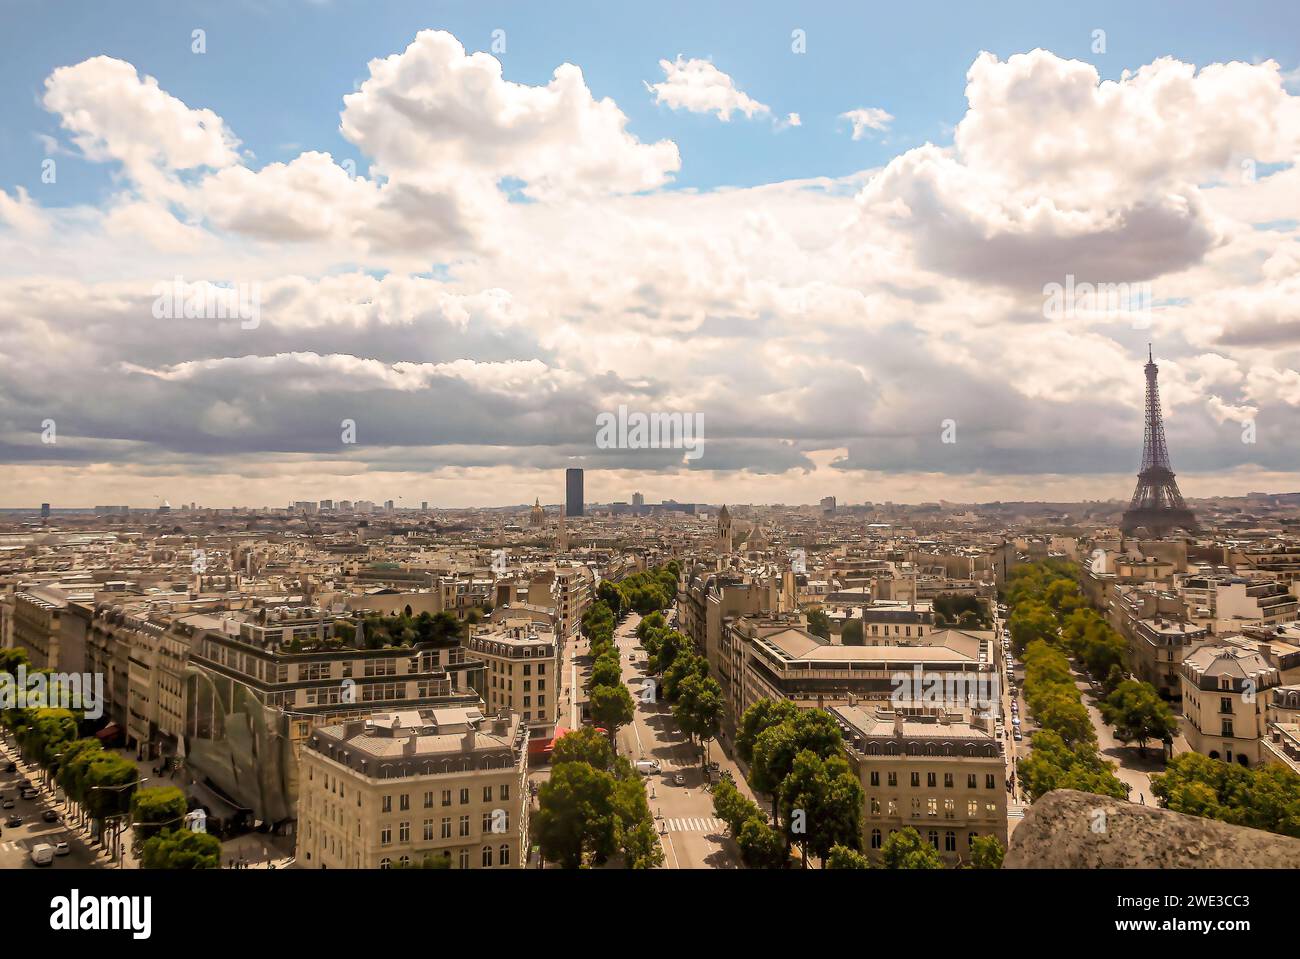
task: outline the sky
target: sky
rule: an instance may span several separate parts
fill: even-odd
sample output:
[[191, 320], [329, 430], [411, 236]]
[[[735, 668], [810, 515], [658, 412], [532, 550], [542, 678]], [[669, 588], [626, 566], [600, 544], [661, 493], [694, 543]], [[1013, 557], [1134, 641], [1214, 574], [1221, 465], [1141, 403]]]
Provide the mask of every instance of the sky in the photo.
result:
[[[1101, 3], [1075, 10], [1042, 4], [361, 3], [296, 0], [0, 5], [0, 506], [127, 504], [277, 505], [332, 497], [451, 507], [561, 501], [564, 467], [584, 466], [588, 501], [812, 502], [1127, 499], [1140, 458], [1146, 344], [1153, 343], [1173, 464], [1187, 496], [1300, 490], [1300, 171], [1300, 12], [1293, 4]], [[633, 433], [608, 443], [597, 425], [620, 410], [696, 423], [702, 444], [675, 437], [651, 449]]]

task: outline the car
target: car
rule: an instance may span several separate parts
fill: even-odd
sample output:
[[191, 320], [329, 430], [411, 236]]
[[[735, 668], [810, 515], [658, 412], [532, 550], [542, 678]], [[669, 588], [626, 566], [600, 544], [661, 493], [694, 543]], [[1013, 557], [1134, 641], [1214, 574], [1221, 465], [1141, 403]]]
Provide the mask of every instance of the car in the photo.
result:
[[1, 804], [0, 802], [0, 808], [6, 809], [11, 809], [15, 808], [15, 801], [11, 798], [5, 798]]
[[1013, 716], [1012, 721], [1013, 726], [1020, 726], [1020, 720], [1019, 716]]
[[23, 821], [22, 817], [19, 815], [11, 815], [6, 821], [6, 825], [12, 828], [18, 827], [22, 825]]
[[658, 774], [661, 770], [661, 766], [658, 760], [638, 760], [634, 765], [636, 770], [643, 775]]
[[22, 778], [19, 782], [19, 787], [24, 789], [29, 788], [32, 786], [31, 780], [27, 778]]
[[6, 764], [6, 771], [11, 773], [17, 771], [17, 766], [15, 762], [11, 761]]
[[31, 788], [21, 790], [20, 794], [20, 798], [26, 800], [33, 800], [37, 798], [38, 794], [36, 790]]
[[47, 823], [55, 823], [60, 820], [60, 816], [58, 812], [52, 809], [47, 809], [42, 814], [43, 821]]
[[59, 841], [54, 844], [54, 852], [55, 856], [65, 856], [70, 854], [70, 847], [68, 842], [64, 841]]
[[1014, 740], [1018, 742], [1023, 740], [1023, 736], [1020, 729], [1014, 729], [1013, 736]]
[[685, 776], [679, 772], [674, 775], [674, 783], [677, 785], [684, 785], [685, 781]]
[[45, 843], [40, 843], [32, 847], [30, 851], [30, 858], [33, 863], [40, 866], [49, 865], [53, 862], [55, 851], [54, 847]]

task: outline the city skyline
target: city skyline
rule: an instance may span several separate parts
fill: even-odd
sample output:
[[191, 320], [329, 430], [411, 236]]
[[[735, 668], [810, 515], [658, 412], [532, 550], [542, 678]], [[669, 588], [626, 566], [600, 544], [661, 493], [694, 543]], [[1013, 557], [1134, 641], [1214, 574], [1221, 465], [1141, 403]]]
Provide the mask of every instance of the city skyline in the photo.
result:
[[[1190, 498], [1300, 489], [1300, 440], [1287, 426], [1300, 406], [1300, 352], [1290, 305], [1300, 287], [1300, 112], [1297, 13], [1230, 20], [1203, 5], [1203, 32], [1175, 38], [1155, 28], [1165, 5], [1134, 11], [1114, 3], [1071, 14], [1019, 7], [973, 15], [936, 45], [932, 69], [909, 69], [904, 50], [862, 12], [791, 13], [769, 4], [739, 26], [717, 12], [675, 12], [668, 26], [622, 33], [616, 59], [605, 41], [621, 14], [592, 16], [558, 39], [536, 11], [453, 11], [436, 16], [399, 3], [372, 18], [329, 5], [272, 5], [254, 14], [256, 38], [230, 14], [178, 5], [141, 25], [78, 4], [86, 16], [54, 37], [44, 9], [15, 25], [16, 55], [4, 68], [7, 136], [0, 148], [0, 399], [0, 504], [198, 501], [220, 506], [353, 496], [460, 507], [531, 503], [567, 467], [584, 468], [592, 501], [622, 500], [631, 492], [697, 502], [923, 501], [1102, 500], [1126, 496], [1141, 431], [1141, 363], [1153, 341], [1182, 492]], [[686, 430], [665, 445], [633, 442], [636, 417], [677, 416]], [[910, 37], [926, 18], [892, 10], [887, 30]], [[272, 116], [259, 92], [271, 85], [298, 99]], [[266, 43], [280, 54], [243, 64]]]

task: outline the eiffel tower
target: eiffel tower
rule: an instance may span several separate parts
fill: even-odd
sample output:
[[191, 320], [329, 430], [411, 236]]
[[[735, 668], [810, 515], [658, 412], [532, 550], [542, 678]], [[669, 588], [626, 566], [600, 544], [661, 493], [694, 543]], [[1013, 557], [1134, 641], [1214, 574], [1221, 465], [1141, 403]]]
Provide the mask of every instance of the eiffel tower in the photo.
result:
[[1123, 515], [1121, 530], [1124, 535], [1131, 535], [1141, 529], [1158, 538], [1177, 528], [1196, 533], [1198, 527], [1194, 514], [1186, 505], [1178, 488], [1170, 464], [1166, 443], [1157, 382], [1158, 369], [1152, 358], [1150, 344], [1148, 362], [1144, 367], [1146, 379], [1145, 432], [1142, 462], [1135, 491], [1129, 506]]

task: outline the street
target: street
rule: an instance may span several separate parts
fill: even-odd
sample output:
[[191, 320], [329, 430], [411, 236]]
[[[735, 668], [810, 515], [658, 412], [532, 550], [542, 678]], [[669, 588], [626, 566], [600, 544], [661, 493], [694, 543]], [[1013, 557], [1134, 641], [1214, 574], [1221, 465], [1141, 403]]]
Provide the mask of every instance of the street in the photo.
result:
[[[48, 793], [41, 789], [40, 771], [36, 766], [26, 767], [19, 762], [14, 772], [0, 772], [0, 794], [5, 802], [14, 801], [14, 808], [1, 810], [3, 830], [0, 834], [0, 869], [39, 868], [31, 860], [30, 851], [33, 846], [42, 843], [53, 845], [61, 841], [69, 843], [69, 854], [53, 858], [52, 868], [79, 869], [101, 867], [103, 863], [78, 834], [61, 820], [66, 811], [51, 800]], [[27, 777], [38, 790], [38, 796], [30, 801], [19, 797], [20, 781]], [[18, 759], [17, 750], [5, 750], [0, 770]], [[48, 823], [41, 818], [47, 809], [53, 809], [60, 814], [60, 821]], [[7, 825], [9, 818], [15, 815], [22, 816], [22, 825], [14, 827]]]
[[[619, 752], [634, 761], [651, 758], [660, 762], [661, 772], [647, 776], [648, 799], [664, 849], [666, 868], [739, 868], [739, 851], [726, 834], [726, 825], [714, 817], [711, 793], [706, 789], [698, 749], [678, 730], [669, 705], [656, 695], [653, 702], [642, 701], [647, 675], [647, 655], [634, 634], [642, 617], [634, 613], [614, 630], [624, 675], [636, 707], [634, 722], [618, 731]], [[709, 744], [709, 758], [731, 774], [742, 793], [753, 798], [736, 765], [715, 741]], [[675, 776], [680, 773], [685, 781], [680, 785], [675, 784]]]

